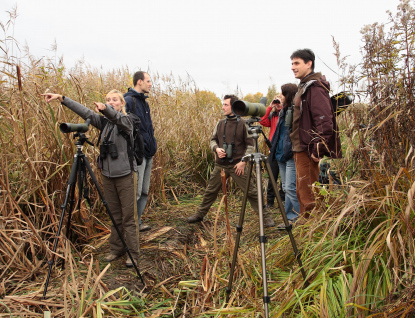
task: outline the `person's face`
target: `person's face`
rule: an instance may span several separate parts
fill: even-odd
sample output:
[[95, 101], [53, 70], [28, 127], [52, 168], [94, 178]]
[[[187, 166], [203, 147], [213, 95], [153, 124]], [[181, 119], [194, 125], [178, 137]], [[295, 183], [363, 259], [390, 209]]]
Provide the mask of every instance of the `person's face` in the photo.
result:
[[292, 61], [292, 65], [291, 70], [293, 71], [295, 78], [302, 80], [300, 79], [302, 79], [311, 72], [312, 61], [308, 61], [306, 64], [303, 59], [299, 58], [293, 58]]
[[223, 113], [226, 117], [227, 116], [232, 114], [231, 103], [231, 99], [229, 98], [230, 99], [225, 99], [223, 102], [223, 108], [222, 106]]
[[123, 102], [118, 94], [112, 93], [114, 94], [108, 94], [106, 97], [106, 102], [107, 104], [112, 106], [116, 111], [121, 111], [121, 110], [125, 103]]
[[281, 93], [279, 93], [279, 96], [278, 94], [277, 99], [279, 99], [281, 103], [277, 105], [277, 109], [280, 110], [283, 108], [283, 104], [284, 105], [286, 100], [285, 96]]
[[139, 92], [145, 93], [149, 93], [152, 86], [152, 83], [150, 77], [146, 72], [144, 75], [144, 80], [138, 80], [137, 83], [136, 87], [137, 87]]

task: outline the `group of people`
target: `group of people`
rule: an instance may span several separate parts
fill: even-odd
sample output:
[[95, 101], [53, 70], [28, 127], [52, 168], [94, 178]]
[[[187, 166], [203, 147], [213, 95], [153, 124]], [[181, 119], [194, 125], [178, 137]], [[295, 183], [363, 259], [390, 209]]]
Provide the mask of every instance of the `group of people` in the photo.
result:
[[[285, 203], [285, 213], [292, 226], [300, 216], [308, 218], [315, 205], [315, 199], [312, 187], [313, 183], [319, 180], [319, 162], [325, 156], [332, 158], [340, 158], [342, 154], [336, 119], [329, 96], [330, 86], [325, 77], [319, 72], [314, 72], [315, 60], [315, 54], [309, 49], [296, 50], [291, 56], [292, 68], [295, 78], [300, 80], [299, 85], [289, 83], [281, 86], [281, 92], [271, 103], [259, 123], [270, 128], [270, 137], [272, 146], [269, 153], [269, 160], [274, 179], [277, 180], [280, 173], [282, 188], [280, 195]], [[241, 161], [242, 157], [253, 151], [253, 140], [246, 134], [245, 121], [232, 113], [231, 106], [238, 97], [231, 95], [225, 95], [223, 105], [223, 114], [227, 117], [219, 121], [214, 131], [211, 141], [211, 148], [216, 154], [215, 168], [210, 178], [203, 200], [196, 213], [187, 218], [187, 223], [201, 222], [221, 189], [220, 170], [225, 170], [226, 175], [232, 177], [240, 188], [245, 189], [247, 179], [244, 173], [245, 163]], [[270, 182], [267, 191], [267, 205], [263, 207], [264, 227], [276, 226], [270, 211], [276, 197]], [[247, 197], [253, 209], [258, 212], [257, 190], [251, 183]], [[234, 145], [233, 155], [229, 158], [223, 148], [230, 144]], [[278, 229], [286, 229], [285, 223], [278, 225]]]
[[[281, 87], [281, 93], [272, 101], [260, 123], [271, 128], [270, 136], [272, 147], [269, 154], [269, 158], [275, 179], [281, 174], [282, 191], [279, 191], [285, 202], [285, 211], [289, 220], [294, 223], [301, 215], [308, 218], [308, 213], [314, 208], [315, 202], [311, 186], [319, 178], [319, 161], [325, 156], [336, 158], [341, 157], [340, 141], [335, 117], [333, 112], [329, 95], [329, 84], [321, 73], [314, 73], [315, 55], [309, 48], [295, 51], [291, 56], [292, 68], [295, 78], [300, 79], [300, 84], [286, 84]], [[90, 119], [92, 125], [101, 130], [100, 141], [116, 145], [116, 155], [100, 153], [99, 158], [105, 196], [117, 226], [124, 236], [133, 258], [138, 262], [139, 254], [139, 233], [151, 229], [148, 225], [142, 224], [141, 217], [147, 203], [153, 157], [156, 153], [157, 147], [149, 106], [146, 99], [152, 85], [149, 73], [139, 71], [133, 75], [133, 86], [123, 95], [119, 90], [111, 90], [106, 97], [106, 104], [95, 102], [96, 112], [62, 95], [50, 93], [43, 94], [47, 103], [57, 100], [86, 120]], [[195, 214], [187, 218], [188, 224], [202, 221], [215, 201], [222, 186], [221, 171], [232, 177], [241, 189], [246, 189], [247, 177], [245, 173], [246, 163], [241, 159], [254, 151], [254, 143], [248, 132], [245, 120], [232, 113], [232, 105], [238, 98], [234, 95], [224, 95], [222, 111], [225, 117], [216, 124], [210, 143], [211, 149], [216, 155], [215, 165], [202, 201]], [[133, 124], [128, 112], [136, 114], [141, 120], [140, 130], [144, 141], [144, 158], [142, 164], [138, 166], [128, 150], [133, 142]], [[110, 262], [122, 256], [125, 252], [114, 226], [112, 224], [110, 238], [110, 251], [104, 260]], [[267, 198], [269, 203], [263, 207], [264, 227], [276, 226], [270, 210], [276, 196], [269, 185]], [[254, 210], [258, 212], [258, 195], [256, 187], [249, 184], [247, 198]], [[126, 261], [127, 268], [134, 266], [129, 256]], [[283, 223], [278, 228], [286, 228]]]

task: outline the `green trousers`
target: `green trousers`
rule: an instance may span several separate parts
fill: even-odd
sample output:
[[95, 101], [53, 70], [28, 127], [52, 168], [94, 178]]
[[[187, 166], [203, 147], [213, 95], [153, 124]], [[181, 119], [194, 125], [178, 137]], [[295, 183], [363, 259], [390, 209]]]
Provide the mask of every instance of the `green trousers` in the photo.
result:
[[[216, 164], [209, 180], [209, 182], [204, 194], [202, 202], [198, 208], [197, 213], [199, 216], [204, 217], [208, 212], [211, 206], [217, 198], [219, 192], [222, 188], [221, 173], [221, 169], [225, 170], [226, 177], [230, 176], [243, 191], [245, 190], [247, 179], [247, 175], [245, 170], [244, 175], [240, 176], [236, 175], [235, 170], [232, 165], [227, 166], [223, 166]], [[247, 198], [250, 203], [252, 208], [258, 213], [258, 203], [257, 190], [254, 186], [251, 177], [251, 183], [248, 190], [248, 194]]]

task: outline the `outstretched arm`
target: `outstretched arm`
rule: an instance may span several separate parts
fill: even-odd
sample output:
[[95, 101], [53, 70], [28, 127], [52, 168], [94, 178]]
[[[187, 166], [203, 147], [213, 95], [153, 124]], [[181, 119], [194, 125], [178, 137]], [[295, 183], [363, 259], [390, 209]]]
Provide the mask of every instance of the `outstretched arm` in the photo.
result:
[[49, 103], [52, 101], [56, 100], [60, 102], [67, 107], [80, 116], [84, 119], [91, 119], [91, 125], [101, 130], [101, 116], [78, 102], [74, 101], [67, 97], [64, 98], [61, 94], [46, 93], [41, 95], [45, 97], [45, 102]]
[[44, 93], [46, 94], [42, 94], [41, 96], [45, 96], [45, 100], [48, 104], [49, 103], [54, 100], [60, 100], [58, 101], [63, 102], [63, 98], [62, 95], [49, 93]]

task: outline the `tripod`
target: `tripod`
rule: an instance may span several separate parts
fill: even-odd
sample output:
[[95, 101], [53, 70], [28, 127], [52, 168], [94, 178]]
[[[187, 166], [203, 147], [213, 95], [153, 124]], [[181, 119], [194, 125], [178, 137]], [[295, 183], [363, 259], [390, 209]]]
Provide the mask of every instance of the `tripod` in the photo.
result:
[[268, 173], [270, 181], [272, 185], [285, 226], [285, 228], [290, 238], [294, 253], [300, 267], [300, 270], [305, 281], [306, 278], [306, 274], [302, 266], [301, 255], [297, 248], [295, 240], [292, 233], [292, 226], [287, 218], [283, 204], [269, 163], [266, 156], [262, 154], [258, 151], [258, 143], [259, 133], [263, 134], [261, 126], [253, 126], [253, 123], [258, 122], [261, 118], [250, 118], [247, 122], [249, 126], [248, 130], [255, 143], [255, 153], [246, 156], [241, 159], [244, 161], [248, 161], [248, 175], [238, 224], [236, 228], [237, 232], [233, 257], [230, 272], [230, 276], [227, 289], [226, 288], [227, 295], [226, 302], [228, 304], [232, 287], [234, 272], [240, 240], [241, 233], [242, 233], [244, 217], [246, 208], [247, 197], [254, 163], [256, 168], [256, 176], [258, 197], [259, 223], [260, 232], [259, 239], [261, 246], [261, 261], [262, 269], [263, 291], [263, 297], [265, 316], [267, 318], [269, 317], [269, 309], [270, 297], [268, 296], [266, 268], [265, 245], [267, 238], [264, 234], [263, 201], [262, 179], [261, 172], [261, 163], [265, 163], [265, 167]]
[[[86, 156], [82, 151], [82, 147], [85, 142], [93, 146], [93, 145], [83, 133], [78, 132], [74, 135], [74, 139], [79, 137], [75, 144], [78, 152], [75, 155], [69, 178], [64, 204], [61, 206], [62, 212], [57, 232], [55, 237], [52, 256], [52, 260], [48, 261], [49, 268], [43, 295], [43, 299], [46, 299], [46, 295], [53, 265], [54, 265], [55, 256], [60, 234], [62, 229], [63, 222], [66, 210], [69, 202], [68, 217], [66, 233], [66, 237], [70, 239], [70, 229], [72, 212], [75, 201], [75, 185], [78, 180], [78, 188], [79, 194], [78, 205], [78, 209], [80, 209], [81, 199], [81, 192], [88, 201], [90, 206], [88, 195], [89, 189], [84, 187], [84, 182], [86, 179], [86, 172], [88, 171], [110, 218], [124, 247], [124, 248], [131, 260], [134, 268], [142, 283], [145, 285], [144, 281], [125, 241], [122, 234], [118, 228], [98, 183], [97, 179], [93, 172]], [[62, 269], [64, 269], [65, 262], [63, 259]]]

